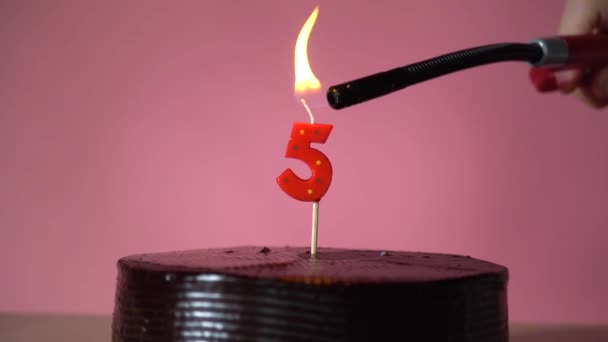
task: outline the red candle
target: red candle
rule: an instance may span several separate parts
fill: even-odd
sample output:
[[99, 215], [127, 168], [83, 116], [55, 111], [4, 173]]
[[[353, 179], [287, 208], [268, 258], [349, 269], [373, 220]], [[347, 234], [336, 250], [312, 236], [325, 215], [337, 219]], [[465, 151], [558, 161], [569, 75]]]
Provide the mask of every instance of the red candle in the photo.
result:
[[303, 26], [297, 38], [294, 54], [294, 67], [295, 75], [294, 92], [310, 116], [310, 124], [298, 122], [294, 123], [289, 141], [287, 146], [286, 157], [300, 160], [307, 164], [311, 171], [311, 176], [308, 180], [300, 178], [290, 169], [286, 169], [277, 179], [278, 186], [287, 194], [293, 198], [301, 201], [312, 202], [312, 215], [311, 256], [315, 256], [317, 252], [319, 201], [328, 191], [332, 178], [332, 167], [327, 157], [318, 150], [311, 148], [311, 143], [325, 143], [333, 127], [332, 125], [315, 123], [314, 117], [306, 101], [309, 96], [320, 93], [321, 85], [319, 81], [313, 73], [308, 62], [307, 49], [308, 40], [318, 14], [318, 7], [316, 7]]
[[284, 192], [293, 198], [301, 201], [312, 202], [318, 202], [326, 193], [330, 186], [332, 178], [332, 167], [328, 158], [321, 151], [311, 148], [310, 143], [325, 143], [331, 133], [333, 126], [329, 124], [309, 123], [296, 122], [293, 126], [289, 142], [287, 143], [286, 157], [300, 160], [307, 164], [311, 171], [311, 177], [308, 179], [303, 179], [299, 177], [290, 169], [286, 169], [277, 179], [277, 183]]

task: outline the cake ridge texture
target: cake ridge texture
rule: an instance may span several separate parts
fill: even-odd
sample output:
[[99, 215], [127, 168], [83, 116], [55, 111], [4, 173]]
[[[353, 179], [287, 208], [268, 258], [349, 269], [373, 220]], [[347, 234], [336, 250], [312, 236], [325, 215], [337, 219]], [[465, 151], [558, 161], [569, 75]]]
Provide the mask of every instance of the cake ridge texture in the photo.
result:
[[130, 255], [119, 260], [112, 333], [113, 341], [379, 341], [388, 340], [446, 342], [508, 342], [508, 320], [507, 297], [508, 270], [500, 265], [465, 256], [416, 252], [361, 250], [322, 248], [313, 258], [304, 247], [245, 247], [222, 248]]

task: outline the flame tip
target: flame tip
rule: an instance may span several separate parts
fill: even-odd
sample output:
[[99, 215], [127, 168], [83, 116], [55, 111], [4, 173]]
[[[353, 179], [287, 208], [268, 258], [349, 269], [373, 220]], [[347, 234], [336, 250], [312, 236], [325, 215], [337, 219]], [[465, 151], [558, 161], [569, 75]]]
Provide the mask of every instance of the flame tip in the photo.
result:
[[295, 78], [296, 78], [294, 87], [297, 94], [304, 94], [310, 92], [316, 92], [321, 88], [321, 84], [312, 71], [309, 64], [307, 48], [310, 35], [316, 21], [319, 8], [319, 6], [317, 5], [304, 24], [301, 29], [296, 42], [295, 51], [295, 56], [294, 60], [295, 64]]

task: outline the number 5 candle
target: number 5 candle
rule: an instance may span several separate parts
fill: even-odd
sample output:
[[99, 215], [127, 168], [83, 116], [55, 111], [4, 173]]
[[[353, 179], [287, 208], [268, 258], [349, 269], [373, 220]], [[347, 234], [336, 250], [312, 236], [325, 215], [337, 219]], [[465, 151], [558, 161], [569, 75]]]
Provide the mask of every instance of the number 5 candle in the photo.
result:
[[319, 202], [329, 189], [332, 178], [332, 167], [328, 158], [321, 152], [311, 147], [311, 143], [325, 143], [331, 133], [333, 126], [328, 124], [315, 123], [314, 117], [304, 98], [307, 95], [320, 92], [321, 83], [312, 72], [308, 61], [307, 52], [308, 39], [318, 15], [318, 6], [312, 13], [300, 31], [296, 44], [294, 61], [295, 67], [295, 93], [306, 110], [310, 118], [310, 124], [299, 122], [294, 123], [292, 129], [286, 152], [286, 157], [300, 160], [307, 164], [311, 171], [311, 177], [307, 179], [300, 178], [290, 169], [286, 169], [277, 179], [278, 186], [287, 194], [297, 200], [313, 203], [311, 247], [311, 255], [317, 255], [318, 220]]
[[294, 174], [291, 169], [285, 170], [276, 180], [283, 191], [293, 198], [301, 201], [318, 202], [325, 194], [329, 188], [332, 176], [332, 168], [329, 160], [324, 154], [317, 150], [310, 147], [311, 142], [324, 143], [327, 139], [333, 127], [334, 126], [326, 124], [304, 123], [294, 123], [289, 141], [287, 146], [286, 157], [298, 159], [307, 164], [311, 171], [311, 177], [307, 180], [302, 179]]

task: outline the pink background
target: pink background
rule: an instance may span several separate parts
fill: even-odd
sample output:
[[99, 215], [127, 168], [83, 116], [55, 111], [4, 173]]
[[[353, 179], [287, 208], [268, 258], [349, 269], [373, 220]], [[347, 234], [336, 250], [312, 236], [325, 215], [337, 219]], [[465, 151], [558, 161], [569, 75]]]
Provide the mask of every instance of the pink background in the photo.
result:
[[[299, 30], [317, 1], [154, 1], [72, 2], [11, 0], [0, 3], [0, 221], [2, 228], [0, 242], [0, 311], [107, 313], [112, 312], [117, 258], [134, 253], [244, 245], [308, 245], [311, 204], [296, 201], [281, 193], [274, 178], [288, 166], [306, 176], [305, 167], [283, 157], [292, 121], [306, 121], [308, 116], [292, 96], [293, 47]], [[571, 97], [537, 94], [527, 81], [527, 64], [503, 63], [450, 75], [347, 110], [316, 109], [318, 121], [336, 125], [327, 143], [320, 147], [334, 165], [334, 181], [320, 208], [320, 246], [410, 250], [467, 254], [510, 267], [510, 314], [513, 321], [608, 323], [608, 276], [605, 263], [608, 258], [608, 112], [590, 110]], [[329, 85], [461, 48], [503, 41], [522, 41], [556, 33], [563, 3], [557, 1], [319, 1], [320, 14], [308, 48], [312, 66], [325, 88]]]

